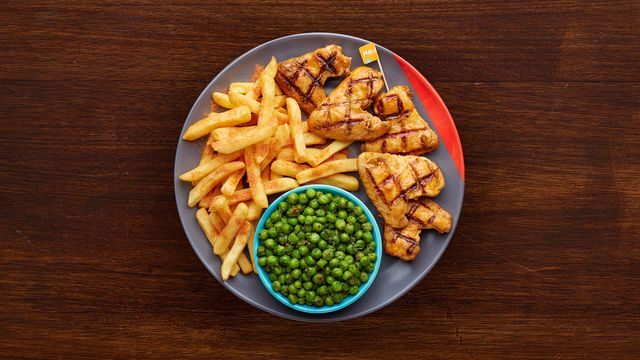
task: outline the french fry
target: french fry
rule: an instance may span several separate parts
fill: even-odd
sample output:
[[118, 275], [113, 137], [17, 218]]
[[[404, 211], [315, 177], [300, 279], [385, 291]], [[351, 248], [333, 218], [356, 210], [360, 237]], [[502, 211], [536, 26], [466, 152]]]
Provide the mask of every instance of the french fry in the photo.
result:
[[317, 167], [303, 170], [296, 175], [296, 179], [300, 185], [301, 184], [320, 178], [339, 173], [348, 172], [353, 172], [357, 171], [357, 166], [356, 159], [351, 159], [337, 160], [323, 163]]
[[276, 173], [272, 171], [271, 170], [270, 176], [270, 180], [273, 180], [277, 179], [282, 178], [282, 175]]
[[253, 200], [259, 207], [264, 208], [268, 207], [268, 203], [267, 196], [264, 189], [261, 177], [259, 164], [257, 163], [256, 158], [255, 146], [253, 145], [245, 149], [244, 154], [244, 158], [246, 166], [247, 178], [252, 196]]
[[262, 213], [262, 208], [261, 208], [256, 204], [252, 201], [249, 201], [246, 203], [248, 208], [247, 216], [247, 220], [252, 221], [260, 218], [260, 216]]
[[288, 124], [288, 115], [286, 109], [279, 107], [281, 108], [277, 108], [274, 112], [274, 115], [278, 123], [278, 125], [281, 125]]
[[326, 143], [326, 138], [317, 135], [312, 133], [304, 133], [303, 136], [304, 142], [306, 146], [315, 145], [321, 145]]
[[184, 181], [197, 181], [203, 178], [209, 174], [223, 165], [235, 160], [242, 156], [242, 151], [238, 151], [228, 154], [220, 154], [216, 155], [213, 159], [179, 176], [180, 179]]
[[245, 173], [245, 168], [240, 170], [233, 173], [227, 178], [223, 184], [220, 189], [223, 195], [228, 197], [232, 195], [235, 191], [237, 186], [241, 183], [241, 180]]
[[233, 92], [242, 94], [246, 94], [249, 91], [254, 87], [254, 83], [252, 82], [234, 82], [229, 85], [229, 92]]
[[328, 176], [311, 181], [311, 183], [318, 184], [322, 184], [335, 186], [341, 188], [345, 190], [353, 192], [359, 190], [359, 183], [356, 177], [348, 175], [342, 174], [336, 174]]
[[276, 86], [274, 78], [277, 71], [277, 63], [274, 56], [261, 74], [259, 80], [262, 93], [262, 100], [258, 120], [258, 128], [271, 128], [275, 131], [278, 121], [275, 117], [274, 110], [276, 108], [275, 89]]
[[234, 107], [230, 102], [228, 94], [226, 94], [218, 92], [214, 92], [213, 94], [212, 92], [212, 99], [215, 103], [224, 108], [231, 109]]
[[234, 92], [231, 92], [228, 94], [230, 103], [235, 107], [240, 107], [244, 106], [248, 107], [251, 113], [258, 114], [261, 108], [260, 102], [247, 95], [242, 94]]
[[[217, 230], [213, 227], [208, 217], [207, 212], [203, 207], [196, 212], [196, 219], [206, 236], [212, 246], [213, 247], [217, 238], [219, 234]], [[240, 268], [237, 264], [232, 266], [231, 275], [234, 276], [239, 272]], [[226, 260], [226, 254], [224, 254], [220, 256], [222, 261]]]
[[[237, 260], [237, 262], [244, 275], [251, 273], [253, 270], [252, 262], [248, 259], [244, 253], [242, 251], [239, 256]], [[251, 235], [250, 233], [250, 237], [251, 239]]]
[[230, 174], [245, 167], [244, 163], [240, 161], [228, 163], [218, 168], [216, 172], [211, 173], [202, 179], [190, 192], [188, 198], [188, 206], [191, 207], [195, 206], [205, 195]]
[[306, 147], [304, 139], [302, 126], [301, 113], [300, 109], [296, 101], [292, 98], [287, 98], [286, 101], [292, 142], [293, 144], [294, 158], [296, 162], [304, 162], [306, 154]]
[[219, 140], [211, 144], [212, 148], [220, 153], [227, 154], [231, 153], [262, 141], [270, 137], [276, 129], [274, 128], [255, 128], [248, 131], [241, 136], [234, 136]]
[[303, 133], [305, 133], [309, 132], [308, 126], [308, 122], [306, 121], [302, 121], [302, 129]]
[[243, 203], [238, 204], [231, 217], [217, 238], [214, 245], [214, 253], [218, 255], [225, 253], [228, 247], [235, 236], [244, 222], [246, 218], [248, 207]]
[[201, 208], [207, 208], [211, 207], [212, 204], [215, 197], [221, 194], [220, 189], [220, 187], [216, 186], [216, 187], [204, 196], [200, 201], [198, 205]]
[[213, 201], [213, 207], [217, 212], [225, 223], [228, 223], [232, 215], [231, 209], [230, 209], [225, 196], [222, 195], [218, 195]]
[[215, 129], [211, 133], [215, 141], [222, 140], [226, 138], [233, 137], [241, 137], [257, 129], [257, 126], [243, 126], [241, 127], [226, 127]]
[[[253, 257], [254, 252], [254, 248], [255, 244], [254, 239], [254, 234], [255, 224], [248, 220], [251, 226], [249, 230], [249, 236], [247, 242], [247, 249], [249, 253], [251, 268], [249, 272], [253, 271], [253, 272], [257, 273], [257, 268], [255, 262], [254, 255]], [[246, 273], [245, 273], [243, 268], [243, 273], [248, 274]]]
[[[291, 161], [295, 161], [295, 159], [294, 150], [290, 147], [285, 147], [279, 151], [276, 158], [279, 160]], [[307, 151], [314, 149], [312, 148], [308, 148]]]
[[271, 165], [271, 171], [278, 174], [283, 175], [281, 176], [295, 177], [300, 171], [308, 169], [309, 167], [308, 165], [282, 160], [275, 160]]
[[263, 147], [259, 153], [259, 155], [257, 151], [256, 159], [260, 164], [261, 169], [268, 167], [269, 163], [276, 157], [281, 148], [289, 144], [290, 140], [289, 131], [289, 125], [279, 125], [274, 134], [269, 140]]
[[252, 118], [248, 107], [244, 106], [239, 106], [239, 107], [220, 113], [210, 113], [207, 117], [200, 120], [191, 125], [184, 134], [183, 139], [190, 141], [195, 140], [210, 133], [215, 128], [239, 125], [250, 120]]
[[343, 141], [335, 140], [324, 148], [318, 153], [312, 157], [307, 159], [311, 166], [316, 167], [333, 155], [338, 152], [346, 148], [354, 142], [347, 141], [347, 142]]
[[222, 218], [215, 210], [215, 209], [211, 208], [210, 211], [209, 216], [209, 220], [212, 225], [216, 230], [219, 234], [224, 228], [226, 223], [224, 222]]
[[[292, 178], [286, 177], [275, 179], [276, 180], [271, 180], [263, 184], [265, 192], [268, 195], [284, 192], [290, 190], [299, 186], [296, 180]], [[230, 206], [237, 203], [247, 201], [252, 199], [250, 189], [244, 189], [235, 192], [228, 200]]]
[[283, 93], [279, 86], [276, 84], [275, 88], [274, 91], [275, 89], [275, 94], [276, 96], [281, 95], [283, 95]]
[[200, 161], [199, 164], [200, 165], [208, 161], [212, 160], [215, 154], [215, 153], [211, 145], [214, 141], [214, 138], [210, 135], [208, 138], [204, 148], [203, 148]]
[[270, 177], [270, 167], [265, 167], [265, 168], [261, 170], [261, 179], [263, 183], [267, 181], [269, 181]]
[[278, 96], [274, 96], [274, 100], [273, 105], [275, 109], [280, 108], [285, 106], [286, 104], [286, 97], [283, 95], [276, 95]]
[[221, 272], [222, 278], [226, 281], [229, 277], [233, 264], [237, 263], [239, 257], [246, 245], [248, 240], [250, 231], [251, 229], [251, 225], [248, 221], [244, 221], [241, 226], [241, 228], [237, 231], [237, 235], [235, 235], [235, 240], [232, 247], [229, 252], [221, 267]]

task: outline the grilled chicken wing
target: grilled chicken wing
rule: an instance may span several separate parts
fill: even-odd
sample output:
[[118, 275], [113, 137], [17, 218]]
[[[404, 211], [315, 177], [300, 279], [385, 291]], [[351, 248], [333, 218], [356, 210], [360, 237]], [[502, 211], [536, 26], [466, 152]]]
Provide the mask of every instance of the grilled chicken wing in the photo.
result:
[[419, 244], [421, 231], [425, 229], [434, 229], [440, 233], [450, 232], [452, 224], [452, 218], [450, 214], [436, 203], [430, 199], [426, 198], [421, 198], [415, 201], [410, 201], [410, 209], [406, 216], [410, 223], [406, 227], [399, 229], [386, 225], [384, 229], [384, 238], [383, 243], [385, 251], [389, 255], [397, 257], [405, 261], [414, 260], [421, 250]]
[[423, 196], [436, 197], [444, 186], [444, 177], [435, 163], [423, 157], [407, 155], [403, 156], [368, 152], [364, 152], [359, 155], [357, 162], [359, 174], [367, 194], [378, 210], [387, 225], [397, 228], [404, 228], [409, 222], [406, 215], [410, 209], [409, 200]]
[[323, 86], [327, 78], [340, 76], [349, 74], [349, 70], [351, 63], [351, 58], [343, 55], [341, 47], [336, 45], [329, 45], [298, 57], [292, 58], [284, 61], [278, 64], [278, 69], [275, 80], [278, 85], [286, 95], [295, 99], [303, 110], [308, 114], [312, 112], [326, 97]]
[[390, 129], [390, 124], [364, 110], [370, 106], [374, 98], [384, 85], [381, 73], [368, 67], [358, 67], [352, 71], [350, 75], [339, 84], [309, 117], [308, 122], [310, 131], [322, 136], [343, 141], [370, 140], [377, 138], [386, 133]]
[[439, 142], [437, 134], [433, 131], [415, 109], [411, 99], [412, 97], [409, 89], [405, 86], [396, 86], [386, 93], [379, 96], [374, 103], [374, 109], [375, 113], [391, 123], [390, 131], [375, 140], [368, 141], [362, 145], [362, 151], [368, 151], [386, 153], [421, 155], [432, 151], [438, 146]]

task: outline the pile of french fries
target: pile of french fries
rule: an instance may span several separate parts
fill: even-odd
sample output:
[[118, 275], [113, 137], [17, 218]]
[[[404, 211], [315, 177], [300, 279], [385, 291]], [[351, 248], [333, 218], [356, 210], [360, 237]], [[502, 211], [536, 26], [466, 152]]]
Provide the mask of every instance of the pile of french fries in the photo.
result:
[[[216, 254], [222, 259], [221, 274], [224, 281], [242, 271], [245, 275], [257, 271], [253, 257], [254, 231], [263, 210], [269, 205], [267, 196], [284, 192], [308, 183], [328, 184], [354, 192], [360, 187], [357, 178], [342, 173], [357, 171], [356, 159], [348, 157], [348, 147], [352, 142], [333, 141], [327, 144], [327, 139], [309, 132], [307, 122], [303, 121], [299, 105], [294, 99], [284, 96], [274, 80], [277, 69], [277, 60], [273, 57], [254, 82], [239, 82], [230, 84], [228, 93], [214, 92], [211, 98], [216, 105], [227, 110], [220, 112], [213, 112], [190, 126], [183, 136], [184, 140], [193, 141], [209, 136], [197, 167], [179, 176], [181, 180], [191, 182], [193, 187], [188, 196], [188, 207], [198, 206], [196, 218]], [[244, 253], [246, 247], [250, 255]]]

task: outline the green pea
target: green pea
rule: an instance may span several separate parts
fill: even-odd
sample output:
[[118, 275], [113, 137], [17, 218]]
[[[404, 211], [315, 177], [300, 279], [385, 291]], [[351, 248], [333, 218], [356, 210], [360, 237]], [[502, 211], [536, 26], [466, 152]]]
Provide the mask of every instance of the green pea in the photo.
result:
[[327, 221], [327, 222], [331, 223], [335, 223], [337, 219], [337, 218], [334, 213], [328, 212], [325, 217]]
[[281, 215], [278, 211], [275, 211], [271, 216], [270, 218], [273, 222], [274, 224], [280, 220], [282, 216]]
[[310, 225], [304, 225], [303, 230], [306, 233], [308, 233], [312, 231], [312, 226]]
[[302, 282], [300, 280], [296, 280], [295, 282], [294, 280], [293, 286], [297, 289], [301, 289], [302, 287]]
[[273, 281], [272, 283], [272, 287], [274, 291], [280, 291], [281, 289], [281, 283], [278, 281]]
[[336, 229], [341, 230], [345, 229], [346, 223], [343, 219], [339, 219], [335, 221], [335, 225]]
[[359, 262], [362, 267], [365, 267], [371, 264], [371, 261], [369, 257], [368, 256], [364, 256], [360, 258]]
[[349, 263], [344, 260], [341, 260], [339, 266], [341, 270], [346, 271], [348, 269]]
[[350, 237], [349, 235], [345, 233], [341, 233], [339, 237], [341, 242], [346, 243], [348, 243], [350, 241]]
[[312, 266], [315, 265], [315, 261], [311, 255], [307, 255], [304, 260], [308, 266]]
[[362, 271], [359, 275], [359, 279], [362, 283], [366, 283], [367, 282], [369, 278], [367, 273], [363, 272]]
[[321, 284], [323, 283], [325, 279], [323, 275], [321, 274], [317, 274], [312, 277], [312, 279], [313, 283], [317, 284]]
[[279, 263], [284, 267], [288, 267], [291, 259], [290, 256], [286, 255], [284, 255], [279, 258]]
[[338, 260], [343, 260], [345, 258], [345, 254], [344, 252], [339, 250], [335, 252], [335, 258]]
[[326, 241], [324, 240], [320, 240], [317, 245], [317, 246], [320, 250], [324, 250], [327, 249], [328, 245]]
[[350, 235], [353, 234], [354, 234], [355, 228], [353, 224], [346, 224], [345, 229], [344, 227], [344, 232]]
[[281, 256], [285, 254], [286, 250], [284, 246], [280, 245], [278, 245], [275, 250], [275, 254], [278, 256]]
[[276, 256], [270, 255], [272, 256], [268, 256], [266, 260], [268, 266], [276, 266], [278, 262], [278, 258]]
[[298, 290], [297, 295], [298, 297], [303, 298], [305, 296], [306, 292], [307, 291], [303, 288], [302, 288]]
[[[303, 288], [306, 290], [311, 290], [313, 287], [313, 283], [309, 281], [303, 283]], [[315, 298], [315, 293], [314, 296]]]
[[259, 247], [258, 245], [257, 252], [258, 256], [264, 256], [266, 254], [266, 250], [264, 246], [260, 245]]
[[314, 231], [319, 233], [320, 232], [324, 229], [324, 227], [321, 223], [317, 222], [313, 223], [313, 229]]
[[274, 269], [273, 268], [273, 273], [278, 276], [284, 273], [284, 269], [281, 267], [276, 265]]
[[300, 253], [298, 249], [294, 249], [291, 254], [292, 259], [294, 258], [296, 259], [300, 259], [301, 257]]
[[[324, 271], [323, 271], [325, 275], [330, 275], [331, 271], [331, 269], [329, 268], [324, 268]], [[321, 260], [323, 260], [322, 258]]]
[[332, 269], [331, 274], [333, 276], [336, 278], [341, 278], [343, 274], [343, 271], [339, 268], [337, 267]]
[[302, 273], [301, 277], [302, 281], [310, 281], [311, 279], [311, 277], [306, 273]]
[[362, 224], [362, 230], [366, 232], [371, 232], [373, 229], [373, 227], [371, 223], [367, 222]]
[[370, 241], [368, 245], [368, 247], [372, 248], [373, 249], [377, 248], [376, 247], [376, 245], [375, 241]]
[[264, 256], [262, 256], [258, 258], [258, 264], [262, 267], [266, 266], [267, 262], [267, 258]]
[[329, 203], [330, 202], [329, 197], [323, 194], [319, 197], [318, 198], [318, 202], [323, 205], [325, 205]]
[[351, 255], [346, 255], [344, 259], [348, 264], [352, 264], [354, 261], [354, 257]]
[[294, 193], [293, 193], [289, 195], [287, 199], [288, 203], [293, 205], [297, 203], [298, 201], [298, 194]]
[[314, 233], [309, 234], [308, 238], [309, 242], [313, 244], [317, 244], [320, 240], [320, 235], [314, 232]]
[[300, 246], [298, 249], [301, 256], [305, 256], [309, 253], [309, 249], [308, 247], [303, 245], [304, 246]]
[[342, 198], [341, 199], [340, 197], [338, 206], [342, 209], [346, 208], [348, 201], [346, 199]]
[[317, 272], [317, 268], [312, 266], [313, 267], [307, 267], [305, 270], [305, 275], [306, 273], [309, 277], [313, 277]]
[[337, 233], [331, 236], [330, 240], [332, 244], [338, 244], [340, 240], [340, 239]]
[[272, 282], [277, 280], [277, 276], [276, 275], [272, 273], [272, 274], [269, 275], [269, 280], [272, 281]]
[[359, 216], [363, 214], [363, 210], [360, 206], [356, 206], [353, 210], [353, 212], [355, 216]]
[[271, 238], [276, 238], [278, 234], [277, 230], [273, 227], [272, 226], [269, 230], [268, 228], [268, 236]]
[[353, 273], [350, 271], [348, 270], [344, 272], [342, 278], [344, 281], [348, 281], [352, 279], [353, 277]]
[[329, 260], [329, 267], [334, 268], [338, 267], [339, 265], [340, 260], [337, 258], [333, 258]]
[[287, 219], [287, 223], [291, 226], [296, 227], [294, 226], [298, 225], [298, 219], [294, 217], [292, 217]]
[[344, 295], [340, 293], [334, 293], [332, 296], [333, 299], [335, 303], [339, 303], [340, 302], [344, 299]]
[[286, 202], [283, 201], [278, 204], [278, 210], [282, 212], [286, 212], [289, 208], [289, 204]]
[[270, 238], [266, 240], [264, 244], [266, 248], [271, 249], [273, 249], [277, 246], [276, 241]]
[[[310, 289], [306, 289], [308, 290], [305, 295], [305, 299], [309, 302], [313, 302], [313, 301], [316, 297], [316, 293]], [[309, 282], [310, 286], [312, 286], [311, 282], [310, 284]]]
[[372, 241], [373, 237], [371, 231], [365, 231], [363, 235], [363, 240], [368, 242]]
[[327, 205], [327, 210], [331, 212], [333, 212], [337, 210], [337, 204], [333, 202], [332, 202]]
[[291, 294], [288, 295], [288, 300], [289, 300], [291, 304], [297, 304], [297, 299], [295, 295]]
[[308, 204], [309, 200], [306, 194], [305, 195], [304, 193], [299, 195], [298, 203], [301, 204], [305, 205]]
[[287, 296], [289, 292], [288, 291], [288, 286], [282, 286], [281, 290], [280, 292], [285, 296]]
[[314, 199], [316, 196], [316, 190], [312, 189], [313, 188], [308, 188], [305, 193], [308, 198], [310, 199]]
[[355, 249], [359, 251], [364, 249], [365, 247], [365, 242], [362, 240], [357, 240], [354, 244]]
[[258, 236], [260, 240], [266, 240], [268, 237], [268, 231], [264, 229], [263, 229], [259, 232], [259, 236]]
[[319, 259], [316, 263], [316, 265], [320, 268], [325, 268], [327, 264], [327, 261], [323, 258], [321, 259]]
[[325, 279], [326, 279], [326, 283], [329, 285], [331, 285], [335, 280], [335, 278], [333, 276], [329, 275], [327, 275]]
[[334, 302], [331, 297], [326, 297], [324, 301], [324, 303], [326, 306], [330, 306], [334, 305]]
[[289, 263], [289, 267], [292, 267], [290, 268], [295, 269], [299, 267], [300, 265], [299, 259], [295, 258], [290, 258]]
[[359, 290], [358, 286], [357, 286], [353, 285], [355, 286], [351, 286], [349, 290], [349, 294], [352, 295], [356, 295], [359, 291]]
[[[335, 281], [331, 284], [331, 288], [334, 293], [338, 293], [338, 292], [342, 291], [342, 283], [338, 281]], [[337, 302], [339, 302], [338, 300]]]
[[316, 200], [318, 199], [313, 199], [309, 202], [309, 206], [314, 209], [318, 209], [320, 205], [318, 201]]
[[356, 217], [352, 215], [348, 215], [350, 216], [347, 216], [346, 221], [348, 224], [352, 224], [352, 225], [357, 223]]
[[311, 252], [311, 256], [316, 260], [321, 258], [322, 256], [322, 251], [320, 249], [316, 248], [314, 248]]
[[369, 221], [366, 215], [362, 214], [357, 217], [358, 222], [362, 224], [368, 223]]
[[298, 215], [297, 219], [299, 223], [300, 224], [304, 224], [305, 220], [305, 216], [303, 214], [299, 214], [301, 215]]
[[270, 229], [273, 225], [273, 221], [271, 219], [267, 219], [267, 221], [265, 223], [265, 228]]
[[338, 218], [341, 219], [346, 219], [348, 216], [347, 212], [344, 210], [340, 210], [337, 215]]
[[311, 215], [307, 216], [306, 215], [305, 221], [305, 225], [310, 226], [315, 222], [315, 216]]
[[[328, 261], [332, 260], [332, 259], [334, 255], [334, 251], [331, 249], [325, 248], [322, 253], [322, 256], [324, 260]], [[326, 245], [326, 242], [325, 243]], [[319, 247], [320, 249], [320, 246]]]

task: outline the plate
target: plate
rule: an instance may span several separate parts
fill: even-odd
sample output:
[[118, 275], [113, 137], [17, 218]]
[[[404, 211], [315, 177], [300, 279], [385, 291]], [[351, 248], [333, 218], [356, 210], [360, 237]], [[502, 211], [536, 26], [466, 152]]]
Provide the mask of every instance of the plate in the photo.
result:
[[[437, 262], [444, 252], [452, 237], [458, 221], [463, 201], [464, 187], [464, 163], [461, 145], [455, 125], [444, 103], [435, 90], [415, 68], [395, 53], [379, 45], [377, 49], [388, 85], [408, 85], [414, 95], [414, 105], [419, 113], [439, 135], [440, 145], [436, 150], [426, 156], [437, 163], [445, 178], [446, 185], [435, 201], [451, 213], [453, 217], [452, 230], [446, 234], [439, 234], [432, 230], [423, 231], [421, 237], [421, 252], [414, 262], [405, 262], [385, 254], [375, 281], [364, 295], [356, 302], [340, 311], [324, 314], [306, 314], [287, 307], [274, 298], [264, 287], [256, 274], [239, 275], [225, 282], [221, 281], [220, 269], [221, 263], [219, 258], [213, 254], [209, 243], [196, 221], [195, 214], [197, 209], [186, 206], [191, 184], [179, 180], [179, 175], [197, 166], [204, 143], [181, 141], [182, 137], [188, 126], [205, 116], [210, 110], [212, 92], [226, 90], [231, 82], [248, 81], [257, 64], [265, 65], [273, 55], [280, 61], [306, 53], [329, 44], [335, 44], [341, 46], [345, 55], [352, 57], [352, 70], [363, 64], [357, 48], [370, 42], [360, 38], [336, 33], [305, 33], [278, 38], [251, 49], [226, 66], [206, 87], [197, 99], [187, 117], [178, 142], [174, 168], [174, 184], [178, 212], [186, 235], [198, 257], [211, 274], [225, 287], [241, 299], [260, 309], [285, 318], [304, 321], [323, 322], [351, 319], [373, 312], [393, 302], [419, 283]], [[377, 217], [377, 211], [361, 187], [360, 191], [353, 193], [363, 201]], [[329, 79], [324, 87], [327, 94], [339, 83], [341, 79]], [[350, 157], [358, 156], [360, 143], [350, 146]], [[366, 65], [378, 69], [377, 62]]]

